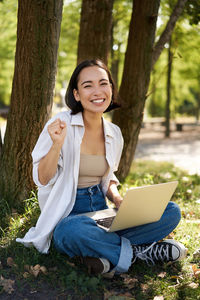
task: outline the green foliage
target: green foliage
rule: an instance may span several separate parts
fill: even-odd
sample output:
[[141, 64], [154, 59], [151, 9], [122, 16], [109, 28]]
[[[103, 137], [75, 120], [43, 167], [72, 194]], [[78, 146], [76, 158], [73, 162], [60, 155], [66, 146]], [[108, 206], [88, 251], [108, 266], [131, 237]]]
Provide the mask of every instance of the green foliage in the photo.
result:
[[186, 2], [185, 10], [185, 14], [188, 16], [190, 24], [192, 25], [194, 24], [196, 25], [200, 23], [200, 4], [199, 0], [190, 0]]
[[129, 28], [130, 18], [131, 20], [132, 6], [132, 0], [116, 0], [114, 1], [113, 10], [113, 41], [112, 45], [113, 49], [111, 50], [112, 52], [112, 56], [110, 62], [112, 64], [111, 60], [115, 60], [118, 61], [119, 65], [119, 80], [118, 85], [120, 85], [123, 68], [124, 58], [127, 44]]
[[[172, 81], [171, 96], [171, 108], [172, 118], [179, 114], [197, 115], [197, 111], [199, 106], [199, 81], [200, 75], [199, 62], [199, 55], [200, 29], [199, 25], [195, 26], [188, 23], [189, 17], [187, 10], [178, 21], [172, 36], [172, 51], [173, 55], [172, 74], [171, 83]], [[149, 89], [149, 98], [147, 101], [147, 107], [148, 111], [151, 116], [164, 116], [165, 112], [165, 106], [167, 95], [166, 90], [168, 59], [167, 54], [168, 48], [168, 44], [167, 44], [155, 66], [154, 70], [151, 77], [151, 83]], [[174, 5], [176, 1], [167, 1], [169, 0], [161, 2], [160, 20], [160, 26], [157, 32], [157, 40], [165, 27], [165, 26]], [[191, 5], [191, 1], [188, 1], [188, 5]]]
[[61, 31], [59, 44], [58, 59], [58, 69], [56, 89], [59, 91], [63, 87], [65, 88], [68, 82], [72, 72], [76, 65], [77, 59], [77, 48], [78, 44], [79, 26], [80, 21], [81, 1], [77, 0], [78, 1], [67, 1], [64, 3], [62, 20], [61, 27]]

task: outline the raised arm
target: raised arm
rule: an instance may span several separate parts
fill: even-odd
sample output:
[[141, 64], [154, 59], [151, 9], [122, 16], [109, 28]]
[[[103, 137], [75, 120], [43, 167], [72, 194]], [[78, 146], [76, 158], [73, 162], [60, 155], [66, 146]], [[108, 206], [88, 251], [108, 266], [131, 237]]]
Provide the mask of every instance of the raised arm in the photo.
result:
[[40, 161], [38, 168], [38, 174], [39, 180], [41, 184], [46, 185], [49, 181], [56, 173], [59, 158], [61, 149], [63, 145], [66, 134], [67, 129], [66, 127], [66, 123], [60, 120], [61, 119], [56, 119], [55, 121], [51, 123], [48, 127], [48, 132], [51, 138], [53, 143], [49, 151]]

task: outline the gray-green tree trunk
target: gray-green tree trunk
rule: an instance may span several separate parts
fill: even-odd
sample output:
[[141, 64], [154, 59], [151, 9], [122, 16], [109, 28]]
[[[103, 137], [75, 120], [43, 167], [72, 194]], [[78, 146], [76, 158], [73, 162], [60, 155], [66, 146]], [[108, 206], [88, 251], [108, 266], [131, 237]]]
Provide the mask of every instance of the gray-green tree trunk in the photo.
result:
[[123, 74], [119, 94], [121, 101], [122, 109], [115, 111], [113, 115], [113, 122], [120, 127], [124, 138], [124, 147], [120, 164], [119, 166], [118, 175], [120, 179], [124, 179], [127, 175], [130, 169], [137, 143], [138, 137], [142, 122], [144, 106], [150, 78], [154, 39], [155, 35], [157, 17], [160, 1], [156, 0], [148, 1], [150, 0], [133, 0], [133, 10], [130, 25], [128, 43], [125, 58]]
[[78, 47], [78, 63], [86, 59], [91, 59], [98, 58], [103, 59], [104, 62], [107, 63], [110, 50], [110, 40], [112, 21], [112, 16], [113, 0], [83, 0], [82, 3], [79, 38]]
[[172, 67], [172, 63], [173, 55], [171, 49], [171, 38], [169, 42], [168, 55], [168, 63], [167, 80], [166, 90], [167, 92], [167, 97], [165, 111], [165, 136], [168, 137], [170, 136], [170, 112], [171, 94], [171, 83]]
[[51, 110], [57, 63], [57, 55], [62, 15], [63, 0], [45, 0], [41, 1], [23, 0], [18, 0], [18, 15], [17, 38], [14, 75], [12, 89], [10, 111], [8, 116], [6, 132], [0, 162], [1, 175], [0, 182], [0, 196], [8, 200], [9, 204], [16, 207], [20, 205], [21, 201], [30, 195], [30, 191], [34, 187], [32, 179], [32, 165], [31, 152], [45, 123], [49, 117]]

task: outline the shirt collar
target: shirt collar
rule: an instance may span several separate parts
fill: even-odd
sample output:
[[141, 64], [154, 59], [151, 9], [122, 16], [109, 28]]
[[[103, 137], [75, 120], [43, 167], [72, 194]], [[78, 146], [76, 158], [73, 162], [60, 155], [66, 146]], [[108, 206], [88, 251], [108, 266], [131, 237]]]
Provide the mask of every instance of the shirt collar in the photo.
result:
[[114, 136], [111, 126], [108, 125], [110, 125], [108, 121], [103, 118], [104, 133], [105, 137], [108, 136], [113, 138]]
[[71, 125], [75, 125], [84, 126], [83, 118], [82, 116], [82, 112], [80, 112], [74, 115], [71, 115]]
[[[71, 125], [75, 125], [82, 126], [84, 127], [83, 116], [82, 117], [82, 112], [80, 112], [74, 115], [71, 115]], [[113, 137], [114, 137], [113, 131], [112, 130], [110, 125], [109, 127], [109, 122], [102, 117], [103, 121], [104, 132], [105, 138], [106, 136]]]

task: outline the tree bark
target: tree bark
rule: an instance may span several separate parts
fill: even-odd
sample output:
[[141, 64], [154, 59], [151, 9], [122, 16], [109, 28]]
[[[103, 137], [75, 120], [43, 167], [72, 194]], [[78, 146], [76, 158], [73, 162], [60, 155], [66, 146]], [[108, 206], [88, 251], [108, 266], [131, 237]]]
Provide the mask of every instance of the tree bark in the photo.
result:
[[178, 0], [178, 1], [171, 15], [167, 24], [158, 41], [155, 45], [152, 59], [152, 68], [158, 59], [166, 43], [169, 42], [172, 32], [175, 26], [176, 22], [182, 13], [185, 5], [188, 0]]
[[111, 51], [110, 50], [111, 54], [111, 71], [112, 77], [115, 83], [117, 88], [118, 88], [118, 81], [119, 65], [119, 60], [120, 45], [118, 45], [119, 48], [116, 50], [113, 49], [114, 43], [114, 39], [113, 32], [114, 24], [112, 24], [111, 33], [111, 47], [110, 45]]
[[113, 0], [83, 0], [82, 3], [81, 17], [80, 26], [79, 40], [78, 45], [78, 57], [77, 59], [78, 63], [86, 59], [92, 59], [99, 58], [103, 60], [107, 65], [110, 48], [110, 40], [112, 21], [112, 16]]
[[171, 39], [170, 37], [168, 52], [168, 63], [167, 80], [167, 97], [165, 113], [165, 136], [168, 137], [170, 136], [170, 112], [171, 94], [171, 81], [172, 67], [172, 63], [173, 55], [171, 49]]
[[12, 90], [10, 111], [8, 117], [3, 149], [0, 162], [1, 167], [0, 195], [8, 201], [11, 206], [20, 206], [21, 201], [29, 196], [31, 190], [34, 187], [32, 179], [32, 165], [31, 152], [45, 123], [49, 117], [51, 111], [57, 64], [57, 54], [62, 14], [63, 0], [39, 0], [35, 1], [29, 0], [18, 0], [18, 14], [17, 37], [15, 60], [15, 66]]
[[160, 1], [156, 0], [148, 1], [150, 0], [133, 0], [133, 10], [130, 25], [128, 42], [125, 59], [122, 81], [119, 92], [122, 106], [122, 109], [115, 111], [113, 115], [113, 122], [117, 124], [121, 129], [124, 139], [124, 148], [117, 176], [122, 180], [128, 175], [135, 151], [137, 143], [138, 137], [142, 122], [144, 106], [150, 78], [151, 66], [153, 50], [153, 46], [155, 35], [157, 17]]

